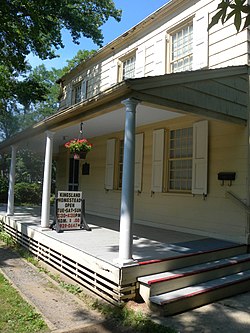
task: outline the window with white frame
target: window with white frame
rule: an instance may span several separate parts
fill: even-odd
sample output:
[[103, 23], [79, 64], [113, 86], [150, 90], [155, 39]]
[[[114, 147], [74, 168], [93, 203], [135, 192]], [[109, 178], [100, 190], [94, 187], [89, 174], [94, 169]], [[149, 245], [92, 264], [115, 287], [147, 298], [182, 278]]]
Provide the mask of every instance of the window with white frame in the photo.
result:
[[170, 131], [169, 138], [169, 152], [168, 169], [169, 173], [168, 182], [168, 189], [171, 191], [185, 191], [190, 192], [192, 188], [192, 167], [193, 145], [193, 131], [192, 127], [188, 127], [190, 128], [185, 128], [173, 130]]
[[81, 82], [73, 86], [72, 97], [72, 104], [75, 104], [80, 102], [81, 100]]
[[[182, 192], [205, 195], [207, 194], [208, 153], [208, 120], [200, 120], [202, 121], [195, 122], [192, 127], [176, 129], [166, 131], [164, 128], [154, 130], [153, 133], [152, 160], [152, 172], [151, 189], [152, 193], [159, 192]], [[166, 133], [168, 133], [167, 140], [166, 139]], [[166, 145], [168, 149], [164, 149]]]
[[72, 104], [75, 104], [80, 102], [85, 99], [86, 99], [87, 95], [87, 81], [85, 80], [83, 80], [73, 85], [72, 90]]
[[170, 35], [170, 72], [175, 73], [173, 72], [178, 72], [183, 71], [192, 70], [193, 60], [193, 23], [191, 22], [181, 27], [177, 30], [173, 31]]
[[134, 78], [135, 76], [135, 71], [136, 55], [134, 54], [120, 61], [119, 72], [119, 81], [125, 80], [130, 78]]

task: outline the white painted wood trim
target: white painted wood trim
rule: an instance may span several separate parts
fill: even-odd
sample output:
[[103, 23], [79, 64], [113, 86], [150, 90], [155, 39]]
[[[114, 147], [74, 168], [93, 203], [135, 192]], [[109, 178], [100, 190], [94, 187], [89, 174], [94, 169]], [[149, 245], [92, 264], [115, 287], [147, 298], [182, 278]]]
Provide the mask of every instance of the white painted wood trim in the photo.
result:
[[136, 55], [135, 72], [135, 78], [144, 77], [145, 73], [145, 46], [143, 45], [137, 50]]
[[152, 174], [151, 191], [154, 192], [162, 192], [163, 188], [163, 179], [164, 163], [164, 159], [165, 137], [165, 130], [163, 129], [158, 129], [153, 131], [153, 142], [152, 163]]
[[85, 100], [87, 97], [87, 80], [83, 80], [81, 84], [81, 101]]
[[200, 13], [194, 17], [193, 26], [193, 70], [204, 68], [208, 66], [208, 13], [206, 12], [202, 12], [204, 13]]
[[112, 190], [114, 187], [114, 179], [115, 159], [115, 155], [116, 139], [111, 139], [107, 140], [106, 159], [105, 179], [105, 186], [104, 184], [105, 189], [107, 189]]
[[66, 105], [67, 107], [71, 106], [72, 102], [72, 84], [71, 82], [67, 85], [66, 90]]
[[208, 162], [208, 121], [204, 120], [193, 124], [193, 154], [192, 177], [192, 194], [196, 194], [207, 195], [207, 184]]
[[138, 133], [140, 134], [136, 134], [135, 149], [135, 173], [134, 190], [140, 192], [142, 191], [142, 180], [143, 162], [143, 158], [144, 138], [144, 133]]

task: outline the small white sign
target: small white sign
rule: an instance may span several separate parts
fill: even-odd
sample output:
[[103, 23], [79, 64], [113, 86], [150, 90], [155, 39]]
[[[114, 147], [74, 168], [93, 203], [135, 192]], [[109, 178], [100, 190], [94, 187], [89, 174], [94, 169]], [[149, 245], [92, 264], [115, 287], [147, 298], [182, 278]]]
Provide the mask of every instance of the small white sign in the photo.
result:
[[58, 226], [60, 230], [67, 230], [80, 229], [81, 227], [82, 205], [82, 192], [78, 191], [58, 191], [57, 204], [57, 218]]

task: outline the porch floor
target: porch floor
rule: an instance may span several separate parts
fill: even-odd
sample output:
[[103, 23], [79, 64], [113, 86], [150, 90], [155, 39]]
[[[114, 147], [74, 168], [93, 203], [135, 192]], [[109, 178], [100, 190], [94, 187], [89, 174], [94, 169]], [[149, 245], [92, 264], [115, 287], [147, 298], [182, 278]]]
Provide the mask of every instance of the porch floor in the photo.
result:
[[[111, 264], [115, 265], [115, 261], [118, 257], [119, 241], [119, 221], [107, 218], [86, 214], [86, 220], [92, 231], [79, 230], [65, 231], [59, 234], [54, 230], [45, 230], [41, 231], [40, 224], [40, 207], [15, 207], [15, 214], [11, 218], [21, 224], [24, 229], [29, 228], [34, 229], [38, 232], [42, 232], [47, 236], [57, 240], [101, 260], [105, 261]], [[133, 259], [139, 262], [166, 258], [178, 256], [185, 254], [214, 250], [229, 247], [236, 244], [227, 241], [181, 232], [156, 228], [135, 224], [133, 227]], [[0, 205], [0, 215], [6, 215], [6, 205]]]

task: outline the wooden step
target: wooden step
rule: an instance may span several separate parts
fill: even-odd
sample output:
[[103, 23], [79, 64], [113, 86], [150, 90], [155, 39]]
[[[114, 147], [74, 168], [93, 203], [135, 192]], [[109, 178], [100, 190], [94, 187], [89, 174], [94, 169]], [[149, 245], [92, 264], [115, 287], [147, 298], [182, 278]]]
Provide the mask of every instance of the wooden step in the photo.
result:
[[242, 271], [250, 269], [250, 254], [244, 254], [228, 258], [212, 261], [175, 270], [151, 275], [141, 277], [137, 278], [140, 284], [139, 288], [139, 292], [142, 297], [147, 304], [150, 297], [156, 295], [167, 292], [177, 289], [186, 287], [195, 284], [201, 283], [205, 281], [211, 280]]
[[150, 297], [151, 307], [154, 310], [165, 313], [163, 315], [171, 315], [183, 312], [187, 310], [191, 309], [228, 297], [250, 290], [250, 270], [246, 270], [238, 273], [222, 277], [218, 279], [212, 280], [199, 284], [180, 289], [159, 295]]
[[[247, 253], [247, 245], [242, 245], [236, 244], [238, 245], [222, 248], [205, 251], [194, 252], [186, 254], [176, 255], [163, 259], [149, 260], [141, 262], [138, 262], [137, 276], [143, 276], [154, 273], [158, 273], [189, 266], [201, 263], [210, 261], [211, 259], [215, 260], [229, 257], [234, 256], [241, 254]], [[129, 268], [128, 271], [123, 273], [130, 275]]]

